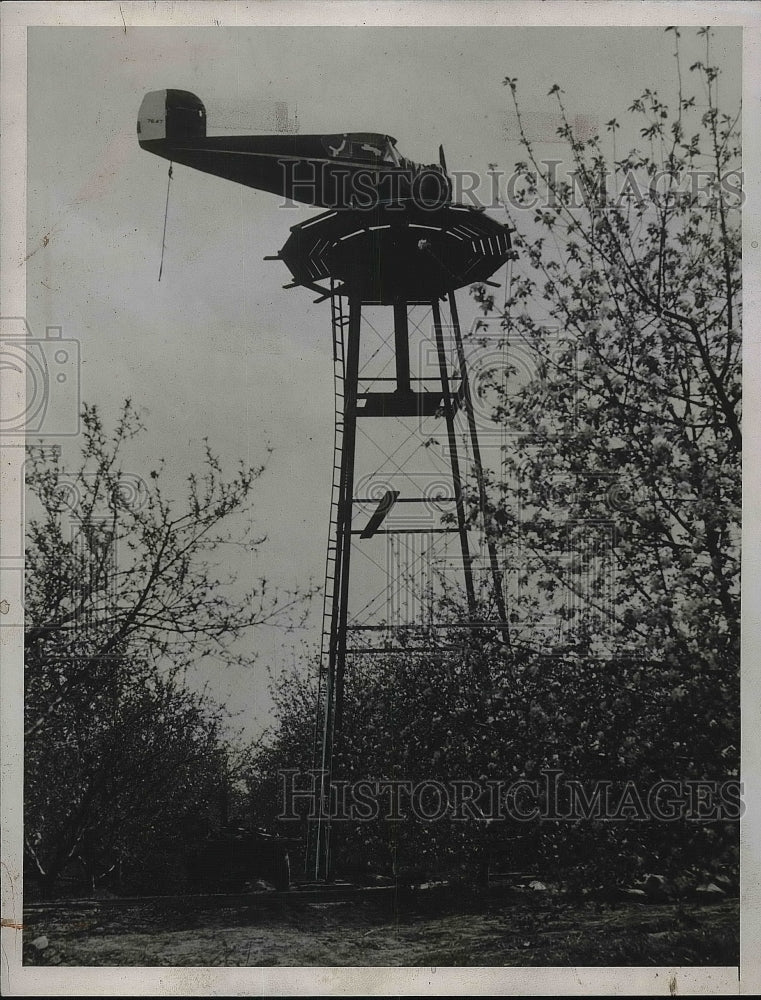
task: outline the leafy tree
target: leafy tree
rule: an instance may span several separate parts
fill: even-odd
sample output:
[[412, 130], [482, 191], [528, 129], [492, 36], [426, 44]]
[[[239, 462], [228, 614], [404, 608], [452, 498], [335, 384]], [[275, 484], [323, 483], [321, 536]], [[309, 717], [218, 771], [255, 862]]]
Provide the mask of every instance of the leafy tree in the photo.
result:
[[[703, 91], [687, 96], [682, 85], [678, 30], [670, 28], [676, 44], [678, 101], [674, 111], [651, 89], [629, 107], [647, 147], [616, 157], [617, 119], [607, 122], [608, 137], [577, 138], [567, 120], [561, 88], [553, 86], [563, 123], [558, 132], [567, 143], [574, 176], [564, 181], [539, 157], [523, 129], [515, 79], [508, 79], [528, 159], [518, 165], [518, 196], [538, 201], [529, 226], [522, 224], [519, 210], [511, 206], [519, 267], [502, 320], [510, 341], [529, 353], [536, 376], [520, 389], [502, 387], [496, 417], [517, 433], [498, 487], [502, 494], [496, 517], [504, 542], [519, 542], [528, 552], [523, 582], [551, 593], [578, 589], [582, 569], [588, 577], [585, 614], [576, 616], [578, 643], [659, 659], [677, 686], [687, 671], [719, 672], [728, 680], [736, 671], [739, 638], [740, 402], [741, 381], [740, 290], [739, 112], [722, 113], [716, 104], [719, 69], [710, 64], [710, 30], [702, 29], [707, 56], [690, 67]], [[597, 522], [611, 531], [610, 559], [586, 562], [574, 536], [575, 526]], [[477, 296], [487, 311], [495, 304], [482, 287]], [[612, 606], [602, 606], [605, 587], [613, 586]]]
[[[513, 580], [513, 620], [528, 622], [540, 603], [563, 619], [564, 692], [587, 689], [603, 717], [578, 744], [599, 751], [607, 769], [619, 762], [635, 777], [720, 778], [738, 775], [739, 597], [741, 489], [741, 180], [739, 108], [721, 109], [718, 98], [719, 67], [712, 63], [710, 28], [696, 33], [706, 53], [683, 72], [679, 29], [667, 28], [675, 44], [675, 103], [648, 89], [631, 104], [629, 121], [608, 120], [604, 135], [579, 136], [570, 124], [560, 86], [552, 86], [572, 174], [559, 178], [556, 163], [543, 162], [524, 128], [516, 79], [506, 78], [527, 159], [516, 165], [518, 204], [505, 205], [516, 230], [517, 271], [501, 318], [507, 341], [527, 353], [534, 376], [517, 388], [512, 379], [494, 386], [495, 418], [514, 432], [499, 482], [493, 484], [493, 527], [501, 539], [508, 565], [521, 566]], [[538, 703], [554, 732], [579, 719], [549, 690]], [[486, 312], [494, 310], [494, 299], [481, 286], [475, 294]], [[621, 153], [621, 138], [637, 129], [638, 147]]]
[[46, 723], [44, 734], [28, 741], [26, 756], [26, 801], [25, 848], [29, 870], [48, 892], [54, 890], [62, 875], [95, 888], [103, 882], [125, 888], [154, 891], [184, 884], [183, 850], [220, 824], [220, 791], [229, 771], [230, 748], [225, 743], [223, 713], [206, 697], [189, 692], [177, 678], [165, 677], [151, 665], [127, 657], [101, 665], [105, 677], [98, 693], [91, 696], [79, 685]]
[[[674, 735], [689, 736], [696, 724], [671, 696], [670, 680], [644, 663], [581, 664], [564, 656], [542, 657], [523, 651], [512, 665], [490, 645], [473, 635], [467, 652], [374, 658], [371, 666], [357, 657], [348, 673], [345, 694], [346, 727], [343, 751], [334, 761], [333, 779], [341, 783], [404, 781], [424, 797], [430, 820], [416, 813], [408, 792], [401, 793], [401, 816], [389, 818], [389, 792], [380, 793], [378, 816], [333, 822], [336, 871], [343, 876], [383, 874], [405, 879], [446, 875], [474, 883], [486, 868], [521, 870], [577, 888], [607, 890], [652, 872], [697, 884], [716, 874], [737, 874], [737, 824], [727, 819], [700, 823], [680, 816], [669, 822], [624, 811], [614, 819], [628, 782], [633, 782], [646, 811], [648, 790], [665, 777], [677, 779], [686, 809], [692, 806], [689, 781], [708, 780], [720, 782], [737, 774], [732, 761], [718, 754], [708, 767], [700, 747], [673, 748]], [[248, 777], [249, 790], [262, 822], [273, 825], [284, 813], [286, 781], [308, 790], [314, 732], [314, 677], [298, 671], [283, 675], [274, 683], [275, 718], [272, 730], [261, 742]], [[527, 806], [504, 799], [512, 785], [536, 781], [541, 816], [523, 822], [516, 813]], [[307, 802], [303, 797], [295, 809], [300, 818], [279, 822], [282, 833], [308, 840]], [[583, 815], [583, 799], [591, 801], [606, 781], [611, 787], [605, 816]], [[548, 813], [548, 772], [562, 775], [556, 820]], [[572, 808], [567, 782], [580, 782], [584, 793]], [[430, 794], [433, 781], [445, 788], [442, 811]], [[469, 793], [455, 788], [476, 785], [474, 810], [461, 805]], [[479, 679], [487, 670], [493, 683], [487, 692]], [[501, 813], [489, 795], [502, 796]], [[297, 770], [295, 780], [282, 775]]]
[[[604, 135], [578, 136], [568, 121], [561, 87], [552, 86], [573, 174], [559, 179], [556, 164], [542, 161], [524, 129], [516, 79], [506, 78], [527, 158], [517, 165], [519, 204], [506, 206], [516, 230], [517, 270], [501, 320], [507, 341], [527, 353], [534, 376], [517, 388], [512, 379], [494, 386], [495, 418], [514, 432], [499, 482], [492, 484], [493, 520], [509, 565], [518, 566], [512, 597], [513, 620], [529, 621], [540, 603], [563, 619], [564, 692], [588, 690], [603, 718], [577, 743], [599, 752], [608, 769], [618, 761], [634, 776], [720, 779], [738, 774], [739, 617], [741, 482], [741, 193], [739, 109], [722, 110], [718, 102], [719, 67], [711, 63], [711, 29], [697, 32], [706, 56], [691, 63], [689, 88], [682, 65], [679, 29], [668, 28], [675, 45], [675, 107], [650, 88], [630, 105], [630, 122], [608, 121]], [[584, 717], [553, 696], [551, 689], [537, 702], [554, 732]], [[639, 130], [639, 146], [622, 155], [620, 135]], [[483, 286], [475, 294], [487, 313], [495, 305]], [[532, 203], [529, 222], [519, 202]], [[683, 828], [681, 847], [692, 839]], [[676, 849], [673, 829], [665, 839]]]
[[[31, 868], [51, 883], [77, 855], [100, 856], [106, 868], [118, 862], [144, 868], [173, 838], [195, 836], [215, 810], [218, 822], [220, 790], [234, 777], [234, 762], [223, 735], [221, 711], [205, 694], [192, 694], [184, 684], [185, 668], [211, 656], [222, 662], [250, 659], [235, 643], [253, 625], [291, 622], [301, 595], [269, 593], [263, 579], [242, 599], [233, 574], [218, 572], [219, 547], [233, 540], [254, 552], [263, 539], [253, 536], [249, 507], [251, 492], [263, 469], [241, 467], [229, 481], [207, 444], [202, 474], [189, 473], [182, 510], [162, 485], [162, 462], [145, 481], [124, 471], [124, 451], [143, 428], [128, 400], [113, 431], [108, 433], [96, 407], [84, 406], [81, 462], [73, 473], [63, 469], [60, 454], [30, 447], [26, 482], [28, 493], [25, 659], [25, 845]], [[237, 520], [240, 532], [227, 526]]]

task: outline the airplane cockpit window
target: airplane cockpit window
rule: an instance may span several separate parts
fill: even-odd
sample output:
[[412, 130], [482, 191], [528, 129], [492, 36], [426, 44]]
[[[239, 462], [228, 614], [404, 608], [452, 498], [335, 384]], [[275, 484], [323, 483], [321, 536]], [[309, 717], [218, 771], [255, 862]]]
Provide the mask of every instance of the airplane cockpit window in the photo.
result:
[[346, 134], [325, 138], [323, 143], [331, 157], [342, 159], [380, 163], [395, 166], [400, 166], [402, 160], [390, 137], [381, 135]]
[[375, 144], [371, 142], [361, 142], [356, 144], [358, 147], [360, 154], [365, 154], [365, 156], [376, 160], [382, 159], [383, 151], [380, 144]]

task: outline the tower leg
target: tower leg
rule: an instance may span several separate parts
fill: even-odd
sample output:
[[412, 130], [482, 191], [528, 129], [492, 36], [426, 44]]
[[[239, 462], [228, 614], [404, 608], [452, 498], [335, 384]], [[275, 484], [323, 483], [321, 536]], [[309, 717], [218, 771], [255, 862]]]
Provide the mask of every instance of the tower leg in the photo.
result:
[[449, 292], [450, 315], [454, 334], [464, 402], [469, 430], [482, 519], [489, 556], [493, 595], [500, 620], [505, 644], [509, 650], [511, 645], [508, 627], [507, 612], [502, 585], [502, 575], [499, 565], [491, 518], [488, 511], [488, 501], [475, 417], [455, 296], [454, 292]]
[[411, 385], [408, 318], [408, 305], [405, 299], [399, 298], [394, 301], [394, 334], [397, 389], [398, 393], [411, 393]]
[[447, 431], [459, 537], [462, 557], [468, 607], [471, 618], [475, 617], [476, 605], [465, 513], [465, 508], [454, 424], [454, 409], [451, 395], [439, 305], [434, 299], [432, 306], [438, 359], [443, 393], [444, 409]]

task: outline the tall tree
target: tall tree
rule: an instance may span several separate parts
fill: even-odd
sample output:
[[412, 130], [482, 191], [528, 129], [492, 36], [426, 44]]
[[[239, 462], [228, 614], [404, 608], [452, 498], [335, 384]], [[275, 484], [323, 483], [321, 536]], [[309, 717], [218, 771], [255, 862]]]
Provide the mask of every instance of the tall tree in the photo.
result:
[[226, 662], [252, 659], [236, 642], [252, 627], [266, 623], [293, 624], [302, 595], [269, 593], [265, 579], [238, 587], [233, 573], [220, 571], [225, 543], [233, 541], [254, 553], [263, 540], [253, 535], [250, 498], [263, 469], [241, 467], [229, 481], [207, 444], [201, 473], [189, 473], [182, 507], [162, 486], [162, 462], [144, 479], [124, 471], [124, 451], [144, 428], [128, 400], [113, 431], [107, 431], [96, 407], [84, 406], [82, 455], [74, 471], [65, 470], [58, 452], [30, 448], [27, 466], [27, 512], [25, 662], [25, 832], [27, 856], [36, 871], [51, 882], [85, 845], [124, 860], [139, 844], [177, 834], [183, 825], [196, 830], [203, 819], [203, 796], [215, 798], [229, 762], [219, 710], [207, 696], [193, 694], [184, 686], [185, 669], [208, 656]]
[[[527, 158], [516, 166], [518, 204], [506, 206], [516, 228], [517, 270], [502, 320], [508, 341], [528, 353], [535, 376], [518, 389], [510, 379], [501, 387], [496, 417], [516, 432], [507, 455], [496, 521], [505, 544], [520, 545], [527, 557], [521, 570], [528, 591], [577, 593], [573, 640], [582, 648], [657, 658], [671, 671], [675, 688], [698, 669], [734, 677], [739, 641], [739, 584], [741, 339], [740, 137], [739, 110], [722, 111], [717, 104], [719, 68], [711, 63], [711, 31], [700, 29], [706, 57], [691, 64], [693, 87], [688, 94], [679, 52], [680, 32], [670, 27], [676, 50], [675, 108], [649, 88], [632, 103], [625, 133], [636, 123], [645, 147], [618, 154], [622, 123], [612, 117], [603, 136], [579, 137], [569, 123], [560, 86], [552, 86], [573, 173], [558, 177], [557, 163], [542, 161], [524, 128], [516, 79], [507, 78]], [[592, 559], [578, 536], [595, 522], [607, 532], [606, 552]], [[486, 311], [495, 306], [483, 287], [477, 294]], [[520, 200], [534, 204], [528, 224]]]

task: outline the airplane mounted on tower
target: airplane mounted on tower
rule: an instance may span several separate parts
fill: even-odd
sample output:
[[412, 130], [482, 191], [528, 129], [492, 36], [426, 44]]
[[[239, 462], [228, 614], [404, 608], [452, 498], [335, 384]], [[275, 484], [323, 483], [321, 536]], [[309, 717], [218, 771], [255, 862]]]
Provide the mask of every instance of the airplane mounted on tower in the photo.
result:
[[409, 302], [425, 302], [468, 284], [485, 281], [510, 257], [509, 229], [477, 209], [452, 203], [452, 184], [443, 163], [426, 165], [417, 164], [399, 154], [394, 137], [378, 132], [348, 132], [343, 134], [207, 136], [206, 109], [198, 96], [184, 90], [167, 89], [147, 93], [139, 110], [137, 130], [141, 148], [165, 159], [294, 201], [334, 211], [291, 228], [292, 234], [279, 256], [291, 270], [295, 283], [325, 293], [317, 282], [332, 277], [357, 290], [366, 303], [391, 304], [400, 297]]
[[[292, 227], [289, 238], [274, 259], [285, 263], [295, 279], [285, 287], [306, 286], [331, 304], [335, 393], [333, 477], [326, 565], [314, 767], [322, 777], [315, 790], [315, 816], [309, 860], [315, 879], [331, 878], [335, 870], [335, 829], [331, 827], [329, 801], [334, 762], [341, 759], [345, 673], [360, 656], [401, 652], [406, 657], [443, 649], [435, 630], [451, 630], [451, 621], [395, 626], [358, 622], [349, 578], [353, 552], [381, 536], [420, 534], [430, 537], [457, 536], [469, 617], [459, 625], [466, 631], [484, 627], [500, 639], [509, 656], [511, 644], [499, 562], [492, 529], [467, 365], [454, 294], [459, 287], [488, 280], [512, 255], [509, 229], [479, 209], [454, 203], [441, 149], [440, 164], [421, 166], [401, 156], [391, 135], [374, 131], [319, 135], [280, 134], [207, 137], [206, 111], [200, 99], [187, 91], [168, 89], [146, 94], [137, 119], [140, 148], [176, 163], [327, 211]], [[370, 476], [373, 488], [356, 490], [355, 456], [370, 440], [369, 425], [378, 426], [378, 417], [386, 428], [411, 421], [444, 423], [451, 492], [439, 499], [455, 508], [447, 523], [402, 528], [394, 524], [394, 511], [430, 504], [426, 495], [409, 495], [414, 484], [398, 464], [399, 486], [381, 482], [376, 467]], [[478, 601], [469, 531], [473, 525], [466, 503], [455, 422], [456, 415], [464, 412], [488, 559], [489, 604]], [[393, 356], [394, 368], [367, 375], [367, 333], [379, 335], [362, 311], [369, 306], [393, 306], [393, 333], [381, 341]], [[427, 377], [410, 362], [410, 337], [419, 337], [434, 349], [436, 375]], [[421, 639], [415, 644], [368, 646], [364, 637], [411, 628]], [[347, 644], [350, 636], [364, 643], [360, 647]], [[448, 298], [448, 317], [440, 303]], [[427, 318], [417, 320], [421, 305]]]

